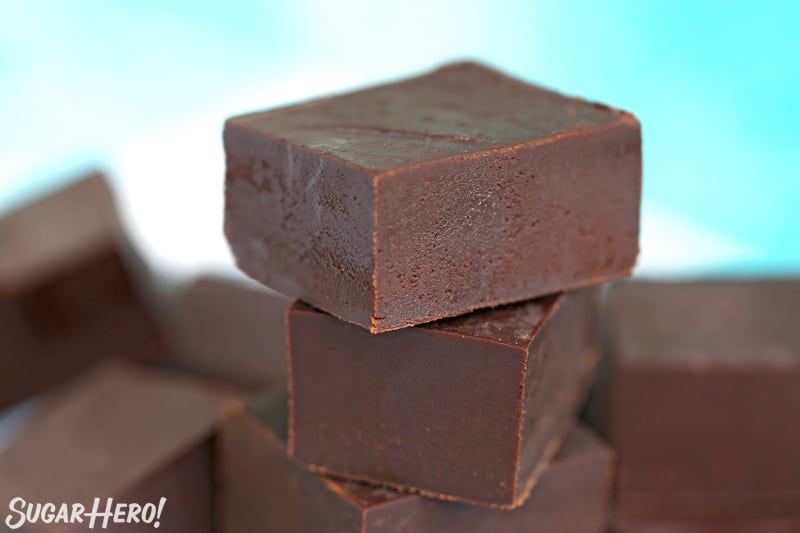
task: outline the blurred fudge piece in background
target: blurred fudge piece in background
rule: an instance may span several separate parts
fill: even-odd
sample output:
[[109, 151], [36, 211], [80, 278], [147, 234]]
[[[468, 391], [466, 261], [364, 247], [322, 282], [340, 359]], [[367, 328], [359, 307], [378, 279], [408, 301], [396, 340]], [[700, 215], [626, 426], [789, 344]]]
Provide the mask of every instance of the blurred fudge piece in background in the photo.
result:
[[[212, 473], [213, 438], [217, 425], [229, 404], [236, 400], [231, 392], [218, 386], [119, 363], [102, 363], [56, 391], [45, 399], [7, 449], [0, 454], [0, 501], [7, 502], [19, 496], [27, 502], [79, 503], [91, 510], [95, 498], [101, 498], [100, 510], [105, 509], [107, 497], [113, 497], [116, 502], [145, 504], [167, 499], [160, 517], [160, 531], [212, 532]], [[40, 523], [23, 526], [22, 531], [89, 531], [87, 522], [73, 526]], [[141, 531], [128, 524], [112, 524], [108, 531]]]
[[164, 331], [169, 350], [165, 360], [168, 365], [249, 388], [255, 388], [279, 382], [285, 385], [288, 375], [285, 316], [292, 300], [251, 282], [241, 282], [219, 276], [206, 275], [174, 289], [164, 299]]
[[800, 280], [716, 280], [663, 283], [637, 281], [612, 285], [606, 300], [603, 331], [607, 352], [588, 410], [589, 418], [599, 426], [619, 452], [619, 463], [617, 515], [626, 520], [713, 520], [800, 519]]
[[0, 407], [58, 384], [74, 376], [97, 360], [109, 357], [153, 358], [163, 350], [149, 312], [149, 305], [141, 291], [145, 274], [144, 264], [131, 246], [118, 219], [110, 187], [102, 174], [93, 173], [0, 218]]

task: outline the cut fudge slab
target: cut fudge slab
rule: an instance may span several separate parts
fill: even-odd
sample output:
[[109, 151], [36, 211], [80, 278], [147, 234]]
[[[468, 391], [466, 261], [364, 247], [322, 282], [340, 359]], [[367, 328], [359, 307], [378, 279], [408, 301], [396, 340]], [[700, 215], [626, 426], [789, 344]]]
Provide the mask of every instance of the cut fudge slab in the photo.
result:
[[668, 494], [775, 493], [800, 493], [800, 427], [797, 423], [800, 387], [800, 280], [744, 280], [740, 281], [699, 281], [676, 283], [633, 282], [612, 287], [607, 300], [604, 326], [609, 353], [600, 384], [593, 397], [590, 413], [619, 451], [619, 488], [622, 493]]
[[445, 531], [511, 533], [522, 531], [547, 533], [564, 532], [600, 532], [606, 529], [610, 504], [614, 452], [586, 429], [577, 428], [571, 432], [552, 462], [543, 468], [540, 479], [531, 496], [520, 508], [510, 511], [436, 500], [333, 479], [309, 472], [286, 455], [285, 443], [259, 419], [242, 412], [226, 419], [220, 433], [217, 458], [219, 486], [217, 505], [221, 533], [240, 533], [260, 531], [279, 531], [287, 533], [326, 531], [361, 533], [395, 532], [438, 533]]
[[0, 405], [7, 404], [66, 380], [99, 359], [107, 357], [155, 357], [162, 348], [138, 289], [139, 261], [126, 239], [115, 213], [111, 191], [102, 175], [92, 174], [0, 218]]
[[480, 312], [376, 336], [298, 302], [288, 312], [291, 396], [289, 450], [298, 460], [321, 472], [444, 498], [503, 507], [516, 507], [526, 499], [543, 465], [552, 457], [572, 424], [595, 364], [595, 290], [583, 290]]
[[[45, 404], [6, 450], [0, 453], [0, 500], [6, 505], [14, 498], [21, 497], [28, 503], [82, 504], [88, 512], [93, 508], [95, 498], [101, 498], [100, 510], [105, 510], [108, 497], [122, 503], [159, 504], [162, 497], [167, 498], [160, 516], [160, 531], [212, 532], [211, 483], [212, 436], [229, 397], [222, 392], [200, 385], [121, 365], [105, 365], [79, 378], [47, 399]], [[101, 529], [97, 523], [90, 530], [87, 517], [82, 524], [28, 523], [20, 531], [89, 531]], [[110, 523], [108, 530], [124, 532], [152, 529], [152, 524], [137, 530], [135, 525]]]
[[239, 282], [219, 277], [206, 276], [196, 280], [187, 287], [180, 288], [169, 300], [166, 322], [166, 334], [171, 348], [168, 362], [177, 367], [247, 387], [261, 387], [277, 381], [285, 383], [288, 376], [286, 338], [285, 314], [292, 301], [260, 286], [249, 286]]
[[480, 65], [461, 62], [412, 79], [316, 101], [230, 119], [225, 125], [226, 175], [226, 233], [239, 267], [248, 275], [274, 289], [377, 333], [627, 276], [637, 257], [641, 176], [640, 125], [633, 115], [532, 86]]

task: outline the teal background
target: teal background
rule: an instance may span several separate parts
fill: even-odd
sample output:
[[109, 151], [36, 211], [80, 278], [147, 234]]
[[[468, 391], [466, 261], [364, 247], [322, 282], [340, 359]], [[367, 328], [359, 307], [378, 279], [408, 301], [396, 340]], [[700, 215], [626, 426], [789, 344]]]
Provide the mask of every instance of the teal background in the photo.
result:
[[[416, 0], [402, 2], [300, 0], [286, 3], [255, 2], [51, 0], [3, 3], [0, 24], [0, 211], [6, 210], [90, 165], [108, 168], [134, 199], [129, 214], [143, 235], [167, 223], [165, 211], [146, 203], [166, 191], [179, 196], [199, 184], [198, 171], [210, 170], [201, 180], [222, 180], [220, 137], [222, 119], [230, 114], [368, 84], [424, 70], [453, 59], [477, 58], [525, 79], [633, 111], [643, 123], [645, 173], [644, 218], [658, 220], [658, 230], [649, 233], [644, 247], [665, 272], [679, 271], [681, 261], [723, 249], [701, 265], [708, 271], [737, 274], [797, 272], [800, 268], [800, 24], [800, 2], [499, 1], [479, 2]], [[167, 150], [142, 149], [138, 156], [158, 168], [171, 168], [168, 176], [149, 170], [135, 175], [131, 155], [120, 156], [121, 147], [186, 127], [186, 138], [210, 139], [212, 150], [199, 149], [196, 156], [209, 158], [185, 174]], [[675, 254], [665, 243], [676, 226], [680, 228], [679, 242], [702, 233], [701, 243]], [[164, 137], [166, 144], [182, 137], [177, 134]], [[192, 149], [187, 146], [179, 155], [186, 160]], [[202, 204], [211, 210], [215, 200]]]

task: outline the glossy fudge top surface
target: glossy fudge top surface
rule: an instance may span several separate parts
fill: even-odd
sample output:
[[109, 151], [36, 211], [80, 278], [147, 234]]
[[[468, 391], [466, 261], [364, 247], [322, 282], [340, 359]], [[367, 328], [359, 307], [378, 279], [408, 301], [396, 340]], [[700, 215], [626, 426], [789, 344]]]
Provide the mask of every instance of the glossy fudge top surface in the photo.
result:
[[674, 283], [628, 282], [615, 285], [608, 294], [607, 307], [608, 332], [616, 354], [626, 361], [684, 365], [688, 363], [699, 370], [713, 366], [759, 365], [800, 368], [800, 280], [783, 280], [695, 281]]
[[158, 471], [211, 436], [229, 398], [228, 393], [188, 379], [168, 376], [119, 363], [110, 363], [96, 368], [45, 400], [40, 412], [36, 413], [22, 431], [0, 455], [0, 496], [36, 497], [43, 501], [83, 502], [94, 497], [115, 496]]
[[0, 294], [18, 287], [23, 286], [51, 273], [70, 267], [72, 261], [79, 260], [98, 248], [107, 245], [116, 238], [119, 228], [115, 213], [111, 189], [102, 174], [94, 173], [76, 181], [42, 198], [35, 200], [0, 218]]
[[635, 120], [632, 116], [605, 106], [566, 96], [528, 84], [476, 63], [456, 63], [418, 77], [354, 92], [267, 111], [231, 118], [228, 123], [254, 130], [268, 136], [282, 139], [343, 161], [372, 173], [379, 173], [427, 161], [479, 152], [522, 143], [543, 142], [575, 130], [605, 125], [622, 119]]
[[527, 347], [543, 326], [546, 320], [554, 311], [563, 299], [563, 295], [558, 295], [487, 309], [480, 310], [455, 317], [441, 320], [421, 326], [430, 329], [470, 337], [478, 338], [521, 347]]
[[[407, 328], [386, 334], [414, 334], [415, 329], [421, 329], [472, 338], [522, 348], [526, 348], [536, 336], [549, 317], [563, 300], [564, 294], [556, 295], [498, 307], [480, 310], [458, 316], [420, 325], [415, 328]], [[318, 312], [302, 302], [297, 301], [292, 308], [302, 311]]]

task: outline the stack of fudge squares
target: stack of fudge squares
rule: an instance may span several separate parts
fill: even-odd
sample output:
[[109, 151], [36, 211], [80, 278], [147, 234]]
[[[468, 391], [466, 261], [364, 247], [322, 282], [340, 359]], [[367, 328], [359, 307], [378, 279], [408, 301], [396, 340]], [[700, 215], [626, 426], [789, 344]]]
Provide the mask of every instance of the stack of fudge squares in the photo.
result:
[[[800, 520], [800, 280], [619, 281], [634, 267], [638, 249], [641, 160], [639, 123], [631, 114], [531, 86], [479, 65], [462, 62], [414, 79], [229, 120], [224, 128], [227, 159], [225, 230], [239, 268], [259, 283], [207, 275], [180, 284], [152, 273], [129, 239], [106, 178], [96, 172], [0, 218], [0, 409], [15, 405], [10, 433], [8, 416], [0, 417], [0, 531], [161, 531], [181, 533], [576, 532], [797, 533]], [[70, 524], [36, 510], [34, 502], [49, 502], [122, 512]], [[9, 510], [17, 497], [29, 502], [25, 525], [10, 528], [22, 515]]]
[[287, 431], [271, 432], [268, 417], [245, 413], [227, 420], [222, 433], [222, 524], [233, 532], [258, 524], [254, 531], [604, 531], [609, 510], [614, 453], [577, 420], [598, 359], [598, 284], [628, 276], [637, 258], [641, 177], [640, 126], [635, 117], [627, 113], [531, 86], [480, 65], [461, 62], [406, 81], [227, 120], [224, 135], [226, 158], [225, 231], [239, 268], [252, 278], [296, 301], [287, 312], [289, 370]]

